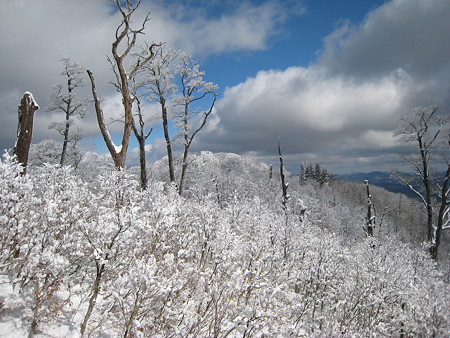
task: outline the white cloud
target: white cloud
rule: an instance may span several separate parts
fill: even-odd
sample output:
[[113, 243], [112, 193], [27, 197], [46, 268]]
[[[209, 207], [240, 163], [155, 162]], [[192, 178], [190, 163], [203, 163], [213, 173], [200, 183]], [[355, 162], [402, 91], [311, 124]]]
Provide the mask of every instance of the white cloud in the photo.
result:
[[[155, 41], [165, 41], [193, 54], [205, 56], [218, 53], [228, 53], [238, 51], [256, 51], [266, 49], [269, 39], [278, 33], [277, 25], [284, 20], [289, 5], [281, 1], [269, 1], [258, 4], [250, 1], [242, 1], [233, 5], [231, 10], [218, 16], [212, 15], [206, 11], [204, 6], [195, 7], [188, 3], [184, 4], [180, 2], [163, 4], [155, 2], [143, 4], [144, 8], [151, 13], [151, 23], [148, 27], [147, 32]], [[297, 13], [301, 13], [298, 8], [303, 8], [297, 5]]]
[[[450, 37], [449, 2], [445, 0], [392, 0], [371, 12], [358, 27], [346, 22], [325, 38], [323, 49], [317, 61], [308, 67], [293, 67], [283, 70], [262, 71], [236, 86], [226, 89], [204, 131], [196, 140], [197, 148], [220, 151], [251, 152], [264, 156], [276, 152], [276, 138], [281, 135], [286, 158], [312, 157], [320, 161], [342, 161], [346, 164], [357, 163], [359, 158], [380, 160], [380, 151], [395, 152], [395, 146], [388, 135], [395, 127], [394, 115], [399, 111], [408, 111], [412, 106], [438, 104], [447, 112], [450, 108]], [[0, 122], [3, 128], [0, 138], [0, 147], [7, 148], [14, 144], [17, 121], [17, 106], [24, 91], [31, 91], [42, 108], [36, 113], [34, 141], [56, 136], [46, 128], [48, 123], [57, 117], [44, 111], [53, 84], [62, 81], [60, 58], [69, 56], [95, 73], [99, 96], [104, 99], [103, 108], [108, 119], [120, 113], [120, 98], [108, 84], [113, 78], [106, 60], [116, 28], [120, 18], [105, 1], [94, 0], [63, 1], [59, 0], [18, 0], [0, 2], [2, 61], [0, 65]], [[227, 52], [264, 50], [270, 46], [270, 39], [279, 33], [278, 28], [285, 18], [286, 2], [273, 0], [257, 4], [246, 1], [218, 16], [206, 14], [203, 6], [192, 6], [177, 2], [142, 2], [142, 11], [134, 22], [139, 25], [147, 11], [152, 12], [145, 39], [166, 42], [201, 56]], [[83, 124], [87, 136], [99, 135], [93, 108]], [[164, 142], [158, 139], [153, 144], [152, 154], [163, 154]], [[91, 95], [88, 87], [80, 95]], [[111, 128], [121, 129], [120, 124]]]
[[392, 131], [387, 131], [367, 130], [362, 134], [360, 139], [364, 147], [370, 147], [389, 148], [393, 148], [398, 146], [398, 141], [393, 135]]
[[[24, 92], [31, 91], [42, 107], [36, 114], [34, 139], [37, 143], [43, 138], [56, 137], [53, 133], [48, 131], [47, 125], [56, 116], [45, 111], [53, 85], [65, 81], [60, 75], [62, 67], [58, 60], [67, 56], [94, 72], [99, 97], [105, 99], [104, 106], [105, 115], [110, 118], [109, 111], [116, 112], [115, 88], [109, 85], [114, 78], [106, 59], [110, 51], [115, 31], [121, 19], [119, 14], [109, 2], [101, 0], [82, 0], [72, 1], [50, 0], [0, 1], [0, 22], [2, 54], [2, 61], [0, 65], [0, 122], [4, 127], [5, 132], [0, 136], [0, 147], [5, 148], [10, 147], [14, 144], [17, 121], [17, 107]], [[149, 41], [163, 41], [203, 56], [226, 51], [260, 50], [265, 48], [268, 40], [277, 31], [273, 28], [280, 20], [281, 7], [271, 2], [260, 4], [253, 4], [245, 1], [222, 17], [207, 17], [200, 7], [189, 6], [176, 2], [163, 3], [156, 1], [143, 1], [133, 21], [135, 25], [140, 26], [147, 12], [151, 12], [151, 21], [147, 23], [145, 39]], [[83, 123], [87, 136], [98, 135], [93, 107]], [[88, 86], [79, 96], [91, 95]]]
[[256, 143], [259, 151], [269, 153], [273, 151], [273, 141], [278, 135], [288, 139], [287, 151], [296, 152], [300, 149], [306, 152], [311, 146], [315, 149], [327, 147], [341, 140], [355, 139], [368, 130], [385, 130], [394, 127], [394, 115], [404, 106], [407, 95], [414, 87], [409, 78], [402, 72], [395, 72], [375, 81], [360, 82], [340, 76], [330, 77], [319, 67], [304, 68], [292, 67], [282, 71], [261, 71], [255, 77], [225, 91], [224, 96], [217, 104], [217, 114], [221, 117], [209, 137], [203, 136], [202, 143], [213, 142], [220, 136], [220, 143], [229, 143], [228, 147], [234, 146], [234, 151], [251, 151]]
[[350, 166], [363, 162], [374, 165], [384, 163], [382, 158], [392, 159], [399, 150], [399, 144], [392, 139], [392, 132], [396, 126], [396, 114], [410, 110], [415, 105], [440, 104], [443, 110], [450, 109], [450, 58], [449, 21], [450, 2], [443, 0], [393, 0], [369, 13], [361, 26], [352, 26], [348, 22], [340, 26], [324, 40], [324, 48], [319, 59], [308, 67], [292, 67], [282, 71], [263, 71], [232, 88], [226, 88], [222, 99], [217, 103], [217, 112], [220, 122], [216, 123], [214, 132], [202, 136], [201, 145], [210, 150], [221, 150], [240, 152], [256, 151], [262, 156], [275, 153], [276, 136], [282, 136], [284, 152], [295, 155], [300, 160], [314, 152], [322, 162], [332, 161], [337, 169], [339, 161]]
[[346, 21], [325, 39], [324, 48], [319, 63], [326, 65], [329, 72], [337, 73], [350, 73], [356, 76], [375, 76], [401, 68], [412, 75], [420, 77], [422, 81], [430, 79], [444, 71], [449, 72], [450, 43], [448, 43], [448, 33], [450, 29], [450, 20], [448, 20], [448, 14], [450, 10], [450, 3], [446, 0], [393, 0], [386, 3], [377, 9], [369, 13], [360, 26], [353, 26]]

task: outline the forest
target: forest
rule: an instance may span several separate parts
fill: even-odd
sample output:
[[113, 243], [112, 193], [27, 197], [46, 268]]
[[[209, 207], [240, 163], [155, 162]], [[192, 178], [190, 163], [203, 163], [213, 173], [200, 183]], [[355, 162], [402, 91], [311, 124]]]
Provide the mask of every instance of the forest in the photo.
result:
[[[61, 143], [51, 139], [32, 144], [33, 118], [39, 106], [30, 92], [24, 94], [18, 110], [18, 132], [14, 149], [5, 150], [0, 162], [0, 333], [13, 337], [357, 337], [361, 336], [446, 337], [450, 329], [449, 256], [449, 199], [448, 129], [449, 117], [436, 106], [417, 107], [400, 118], [395, 134], [403, 143], [418, 146], [418, 152], [403, 156], [420, 184], [395, 171], [392, 176], [413, 191], [414, 199], [371, 185], [370, 181], [355, 183], [333, 179], [333, 174], [319, 164], [299, 163], [299, 173], [289, 173], [283, 165], [282, 138], [278, 138], [279, 164], [272, 166], [238, 154], [191, 150], [191, 145], [207, 123], [219, 94], [217, 85], [204, 79], [205, 73], [193, 56], [158, 42], [136, 44], [150, 18], [147, 14], [140, 26], [132, 18], [141, 1], [113, 0], [111, 4], [121, 17], [108, 59], [120, 101], [120, 115], [109, 121], [107, 106], [97, 90], [94, 73], [68, 58], [62, 59], [64, 82], [55, 86], [47, 111], [57, 111], [64, 118], [49, 125], [63, 138]], [[86, 116], [88, 105], [93, 109], [108, 155], [82, 151], [77, 145], [83, 135], [76, 125]], [[148, 139], [157, 125], [162, 132], [166, 155], [154, 163], [147, 163]], [[140, 166], [127, 166], [130, 138], [137, 139]], [[445, 175], [435, 175], [436, 158], [448, 166]], [[78, 100], [77, 90], [88, 85], [92, 96]], [[147, 116], [148, 101], [158, 108], [157, 115]], [[122, 126], [114, 129], [115, 144], [112, 136], [113, 122]]]
[[[288, 199], [284, 204], [280, 173], [266, 165], [235, 154], [202, 152], [192, 156], [187, 175], [185, 194], [181, 197], [167, 175], [167, 157], [149, 167], [148, 189], [141, 189], [138, 168], [121, 171], [115, 169], [111, 160], [100, 156], [87, 158], [74, 167], [49, 163], [30, 164], [27, 175], [21, 175], [22, 166], [6, 151], [1, 162], [0, 179], [2, 289], [0, 303], [0, 330], [13, 336], [40, 335], [47, 336], [192, 336], [237, 337], [270, 336], [446, 336], [449, 328], [449, 301], [448, 278], [422, 245], [426, 236], [426, 214], [418, 211], [421, 207], [418, 201], [371, 186], [372, 202], [378, 212], [372, 237], [366, 231], [367, 202], [366, 185], [336, 180], [322, 184], [313, 179], [303, 182], [286, 172]], [[175, 163], [181, 163], [182, 158], [175, 156]], [[33, 149], [31, 159], [39, 152]]]

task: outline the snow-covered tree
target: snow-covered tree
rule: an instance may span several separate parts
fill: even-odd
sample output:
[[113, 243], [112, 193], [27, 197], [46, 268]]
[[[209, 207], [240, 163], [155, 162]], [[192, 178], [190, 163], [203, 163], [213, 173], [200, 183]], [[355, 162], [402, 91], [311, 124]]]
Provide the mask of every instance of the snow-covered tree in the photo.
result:
[[91, 101], [88, 99], [78, 99], [76, 89], [86, 86], [83, 76], [85, 69], [73, 61], [69, 58], [65, 58], [60, 61], [64, 64], [64, 69], [61, 74], [66, 77], [66, 84], [58, 84], [54, 86], [54, 91], [50, 97], [51, 104], [47, 107], [47, 111], [61, 111], [64, 115], [64, 120], [61, 122], [52, 122], [49, 126], [50, 129], [54, 129], [63, 136], [63, 141], [59, 164], [64, 165], [67, 151], [69, 143], [73, 148], [82, 136], [82, 132], [80, 128], [71, 133], [71, 127], [74, 123], [74, 118], [78, 118], [82, 119], [85, 115], [86, 111], [86, 105]]
[[[60, 164], [61, 156], [61, 144], [56, 141], [51, 139], [47, 139], [40, 142], [36, 144], [32, 144], [30, 148], [29, 162], [30, 166], [39, 166], [45, 164]], [[66, 149], [65, 157], [64, 163], [65, 163], [75, 168], [77, 168], [83, 156], [83, 152], [75, 145], [73, 144]]]
[[[179, 64], [177, 68], [177, 73], [179, 74], [181, 82], [181, 97], [176, 99], [176, 103], [180, 107], [180, 111], [176, 113], [175, 118], [176, 125], [180, 130], [180, 137], [182, 138], [183, 150], [180, 178], [178, 188], [180, 194], [183, 193], [186, 171], [188, 164], [188, 157], [190, 148], [193, 141], [198, 132], [204, 127], [209, 116], [212, 112], [216, 101], [218, 86], [210, 82], [206, 82], [203, 78], [205, 72], [200, 70], [200, 66], [197, 62], [193, 60], [191, 55], [181, 53], [179, 56]], [[212, 97], [205, 110], [200, 103], [210, 96]]]
[[[281, 211], [279, 174], [268, 179], [269, 166], [235, 154], [214, 154], [205, 152], [192, 155], [187, 175], [188, 189], [182, 199], [175, 188], [153, 178], [147, 190], [138, 189], [138, 177], [100, 165], [96, 173], [57, 165], [44, 165], [34, 168], [25, 176], [20, 175], [21, 165], [7, 152], [0, 162], [0, 278], [2, 285], [0, 330], [8, 329], [11, 335], [81, 336], [82, 327], [85, 336], [319, 336], [445, 336], [449, 328], [449, 292], [436, 265], [418, 244], [402, 242], [390, 234], [366, 239], [357, 230], [366, 207], [364, 185], [337, 181], [321, 187], [317, 184], [298, 185], [297, 180], [291, 180], [289, 218]], [[373, 187], [373, 200], [399, 205], [398, 196]], [[289, 227], [289, 255], [283, 255], [286, 221]], [[408, 211], [415, 208], [415, 200], [401, 199], [402, 209]], [[295, 214], [308, 204], [308, 217], [301, 222]], [[403, 211], [398, 219], [401, 226], [412, 224]], [[392, 215], [388, 215], [386, 232], [394, 228]], [[160, 162], [152, 172], [167, 171]], [[216, 195], [216, 185], [220, 193], [220, 203]]]
[[174, 165], [172, 143], [169, 132], [170, 112], [170, 101], [171, 97], [176, 91], [176, 86], [173, 82], [174, 75], [173, 70], [173, 64], [178, 54], [173, 48], [163, 45], [156, 48], [154, 57], [144, 66], [140, 72], [143, 96], [151, 102], [157, 102], [161, 109], [161, 118], [166, 147], [167, 151], [169, 176], [170, 182], [175, 182]]
[[395, 133], [395, 135], [400, 137], [402, 141], [409, 143], [417, 141], [418, 153], [403, 156], [404, 160], [409, 163], [414, 170], [416, 175], [420, 178], [421, 183], [421, 187], [416, 187], [400, 175], [396, 175], [397, 178], [408, 186], [421, 200], [425, 209], [427, 217], [427, 239], [430, 244], [430, 252], [435, 259], [437, 259], [437, 244], [441, 241], [436, 239], [436, 235], [440, 235], [440, 232], [436, 234], [437, 225], [434, 218], [433, 197], [433, 188], [435, 184], [432, 179], [431, 174], [431, 170], [436, 152], [441, 147], [440, 142], [441, 133], [444, 127], [448, 127], [449, 115], [442, 114], [438, 112], [439, 106], [434, 106], [424, 107], [420, 106], [413, 109], [410, 113], [402, 115], [399, 120], [399, 125]]

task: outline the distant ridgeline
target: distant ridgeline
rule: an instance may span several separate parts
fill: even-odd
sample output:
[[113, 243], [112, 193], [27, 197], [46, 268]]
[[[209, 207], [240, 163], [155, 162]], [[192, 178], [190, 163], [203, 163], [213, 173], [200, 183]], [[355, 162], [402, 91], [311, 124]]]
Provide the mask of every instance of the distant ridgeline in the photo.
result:
[[[413, 198], [418, 196], [413, 192], [404, 184], [400, 182], [388, 172], [373, 171], [375, 172], [364, 173], [360, 172], [356, 173], [341, 175], [336, 175], [336, 179], [341, 180], [359, 183], [364, 183], [367, 179], [369, 182], [369, 184], [381, 187], [391, 192], [397, 193], [401, 193]], [[413, 179], [415, 179], [415, 175], [410, 173], [400, 173], [404, 176], [409, 176]], [[418, 179], [416, 184], [413, 185], [418, 186], [421, 184]]]

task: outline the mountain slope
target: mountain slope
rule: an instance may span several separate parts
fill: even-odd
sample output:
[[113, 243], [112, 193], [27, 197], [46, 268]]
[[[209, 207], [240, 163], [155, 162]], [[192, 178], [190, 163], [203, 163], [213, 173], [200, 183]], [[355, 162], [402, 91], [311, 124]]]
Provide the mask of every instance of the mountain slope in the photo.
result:
[[336, 179], [347, 181], [359, 183], [364, 183], [367, 179], [370, 184], [381, 187], [391, 192], [404, 194], [410, 197], [417, 197], [406, 185], [402, 184], [395, 179], [391, 177], [391, 173], [387, 172], [373, 171], [374, 172], [365, 173], [361, 172], [349, 174], [341, 175], [336, 175]]

